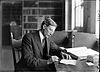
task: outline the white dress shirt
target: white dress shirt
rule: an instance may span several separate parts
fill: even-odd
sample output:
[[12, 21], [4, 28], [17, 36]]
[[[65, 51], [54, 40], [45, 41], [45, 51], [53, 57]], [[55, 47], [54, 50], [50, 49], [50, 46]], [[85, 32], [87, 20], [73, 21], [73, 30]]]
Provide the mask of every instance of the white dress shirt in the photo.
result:
[[44, 38], [44, 37], [41, 31], [39, 31], [40, 38], [41, 42], [42, 44], [42, 42]]

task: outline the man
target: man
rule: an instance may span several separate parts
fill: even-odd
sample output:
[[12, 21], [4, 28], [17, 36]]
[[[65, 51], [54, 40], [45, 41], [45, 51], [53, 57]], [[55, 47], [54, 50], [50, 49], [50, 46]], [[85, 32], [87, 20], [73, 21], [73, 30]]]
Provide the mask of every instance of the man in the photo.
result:
[[26, 71], [24, 70], [33, 71], [56, 71], [54, 64], [54, 62], [58, 61], [61, 56], [61, 51], [62, 49], [55, 44], [49, 37], [53, 34], [57, 26], [57, 24], [50, 18], [46, 18], [42, 23], [41, 28], [40, 30], [34, 33], [29, 33], [24, 36], [22, 42], [22, 56], [21, 60], [23, 67], [24, 65], [23, 70]]

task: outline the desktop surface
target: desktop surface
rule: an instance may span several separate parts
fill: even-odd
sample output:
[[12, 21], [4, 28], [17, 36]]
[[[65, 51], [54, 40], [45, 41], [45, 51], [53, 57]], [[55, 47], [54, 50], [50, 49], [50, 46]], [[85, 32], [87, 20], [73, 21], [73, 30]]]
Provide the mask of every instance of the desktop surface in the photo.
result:
[[93, 65], [90, 65], [86, 64], [86, 60], [77, 60], [76, 65], [64, 64], [63, 64], [59, 62], [55, 62], [55, 65], [57, 72], [99, 72], [97, 66]]

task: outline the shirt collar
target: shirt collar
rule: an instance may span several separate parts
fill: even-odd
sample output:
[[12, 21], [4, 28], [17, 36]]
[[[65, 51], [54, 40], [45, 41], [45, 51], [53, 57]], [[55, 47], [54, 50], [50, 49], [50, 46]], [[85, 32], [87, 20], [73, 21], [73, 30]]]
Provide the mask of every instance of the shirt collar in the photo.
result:
[[42, 44], [42, 40], [44, 39], [44, 36], [41, 31], [39, 31], [40, 39]]

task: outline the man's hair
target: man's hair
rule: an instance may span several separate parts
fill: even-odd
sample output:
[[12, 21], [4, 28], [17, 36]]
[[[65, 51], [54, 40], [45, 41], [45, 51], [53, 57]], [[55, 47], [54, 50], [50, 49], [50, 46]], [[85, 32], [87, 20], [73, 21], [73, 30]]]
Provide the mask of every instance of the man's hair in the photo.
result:
[[43, 25], [49, 26], [49, 25], [57, 27], [57, 26], [56, 22], [49, 17], [45, 17], [44, 21], [42, 22], [41, 29], [43, 29]]

